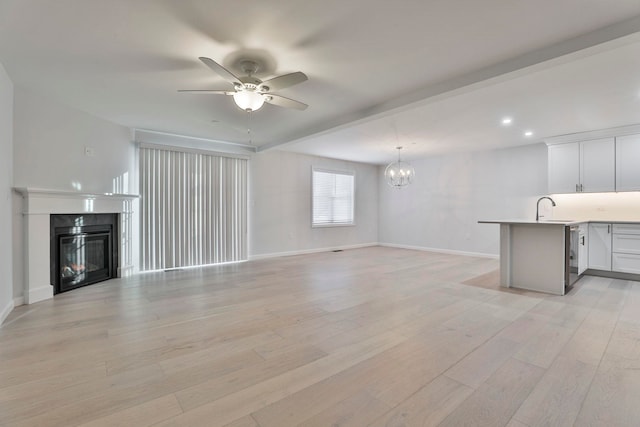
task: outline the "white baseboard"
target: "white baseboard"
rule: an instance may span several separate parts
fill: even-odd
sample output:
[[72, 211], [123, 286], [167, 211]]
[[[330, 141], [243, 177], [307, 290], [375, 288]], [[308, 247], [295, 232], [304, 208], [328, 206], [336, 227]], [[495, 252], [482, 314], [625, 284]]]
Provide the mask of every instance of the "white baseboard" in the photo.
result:
[[361, 248], [374, 246], [378, 246], [378, 242], [371, 242], [362, 244], [348, 245], [332, 247], [309, 249], [295, 251], [291, 251], [274, 253], [264, 254], [250, 255], [248, 260], [255, 260], [279, 257], [291, 256], [308, 254], [324, 252], [328, 252], [336, 250], [344, 250]]
[[10, 300], [5, 307], [4, 306], [0, 312], [0, 325], [1, 325], [11, 312], [14, 308], [14, 304], [13, 300]]
[[371, 243], [322, 248], [309, 249], [303, 250], [274, 253], [253, 255], [249, 255], [249, 260], [255, 260], [279, 257], [300, 255], [332, 251], [335, 250], [344, 250], [375, 246], [380, 246], [405, 249], [424, 251], [456, 255], [478, 257], [494, 259], [499, 259], [499, 255], [446, 249], [407, 245], [388, 243], [371, 242]]
[[129, 277], [134, 274], [135, 270], [134, 266], [132, 265], [128, 265], [126, 266], [118, 267], [117, 272], [117, 277], [120, 278]]
[[31, 290], [25, 296], [25, 304], [32, 304], [41, 301], [53, 298], [53, 286], [49, 285]]
[[13, 299], [14, 308], [25, 304], [25, 301], [24, 296], [21, 296]]
[[499, 259], [499, 255], [464, 251], [446, 249], [425, 247], [418, 246], [406, 245], [387, 243], [379, 243], [379, 246], [415, 250], [422, 251], [426, 251], [440, 253], [456, 255], [469, 256], [486, 258], [495, 259]]

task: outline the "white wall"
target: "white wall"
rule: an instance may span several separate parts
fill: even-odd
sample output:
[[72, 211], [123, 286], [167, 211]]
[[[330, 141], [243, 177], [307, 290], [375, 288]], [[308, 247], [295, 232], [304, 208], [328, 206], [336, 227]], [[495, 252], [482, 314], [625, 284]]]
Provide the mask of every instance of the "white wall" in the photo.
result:
[[[316, 250], [374, 244], [378, 241], [377, 226], [378, 186], [377, 167], [372, 165], [311, 156], [276, 150], [254, 154], [250, 160], [249, 233], [249, 251], [252, 258], [280, 254], [307, 252]], [[356, 186], [355, 219], [357, 225], [350, 227], [311, 228], [311, 177], [312, 167], [355, 172]]]
[[379, 168], [380, 189], [379, 204], [379, 235], [381, 243], [407, 247], [428, 248], [457, 252], [495, 255], [499, 254], [499, 230], [497, 225], [477, 224], [478, 220], [521, 218], [535, 218], [535, 206], [537, 198], [547, 192], [547, 149], [543, 143], [523, 147], [431, 157], [411, 162], [416, 171], [416, 180], [408, 188], [396, 189], [389, 187], [383, 180], [384, 167]]
[[[134, 170], [134, 146], [131, 141], [131, 131], [127, 128], [101, 119], [21, 88], [15, 89], [14, 131], [14, 186], [19, 187], [30, 187], [62, 190], [105, 193], [106, 192], [129, 192], [129, 187], [121, 182], [129, 182]], [[93, 150], [93, 156], [85, 156], [85, 146]]]
[[[15, 87], [14, 114], [13, 186], [99, 193], [132, 193], [135, 170], [135, 151], [129, 129], [62, 104], [22, 88]], [[13, 199], [13, 234], [14, 272], [13, 297], [19, 301], [23, 294], [23, 238], [22, 197], [14, 192]], [[85, 156], [85, 146], [93, 150], [93, 156]]]
[[14, 91], [12, 83], [2, 64], [0, 62], [0, 240], [6, 243], [0, 246], [0, 325], [13, 308], [13, 295], [12, 286], [13, 276], [12, 247], [7, 243], [12, 237], [12, 228], [11, 224], [12, 212], [11, 203], [13, 173], [12, 155], [13, 147], [13, 99]]
[[560, 219], [619, 221], [640, 221], [640, 192], [621, 192], [619, 193], [598, 193], [558, 194], [552, 196], [557, 205], [553, 210], [553, 217]]

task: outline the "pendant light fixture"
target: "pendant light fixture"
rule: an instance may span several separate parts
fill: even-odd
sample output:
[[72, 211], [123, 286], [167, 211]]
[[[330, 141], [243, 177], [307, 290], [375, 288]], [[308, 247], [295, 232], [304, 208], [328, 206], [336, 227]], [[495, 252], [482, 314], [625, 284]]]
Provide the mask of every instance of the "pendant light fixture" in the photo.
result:
[[398, 151], [398, 160], [389, 164], [386, 168], [384, 173], [387, 183], [392, 187], [400, 189], [412, 183], [415, 174], [415, 170], [410, 164], [401, 160], [400, 156], [400, 152], [403, 147], [401, 146], [395, 147]]

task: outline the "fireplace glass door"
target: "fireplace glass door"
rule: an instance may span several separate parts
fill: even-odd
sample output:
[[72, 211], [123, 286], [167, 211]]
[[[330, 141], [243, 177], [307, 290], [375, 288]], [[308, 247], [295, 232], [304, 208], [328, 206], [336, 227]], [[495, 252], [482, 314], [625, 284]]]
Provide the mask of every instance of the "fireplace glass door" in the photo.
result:
[[80, 233], [82, 234], [64, 235], [59, 235], [59, 273], [60, 292], [111, 278], [111, 264], [111, 244], [110, 233]]

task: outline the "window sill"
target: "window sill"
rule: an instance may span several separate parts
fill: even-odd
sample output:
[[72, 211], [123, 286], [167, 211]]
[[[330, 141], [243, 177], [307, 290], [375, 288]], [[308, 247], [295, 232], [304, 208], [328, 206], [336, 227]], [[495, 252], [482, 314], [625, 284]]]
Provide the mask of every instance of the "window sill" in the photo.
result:
[[337, 223], [333, 224], [312, 224], [311, 228], [323, 228], [342, 227], [353, 227], [357, 224], [353, 223], [346, 223], [344, 224]]

